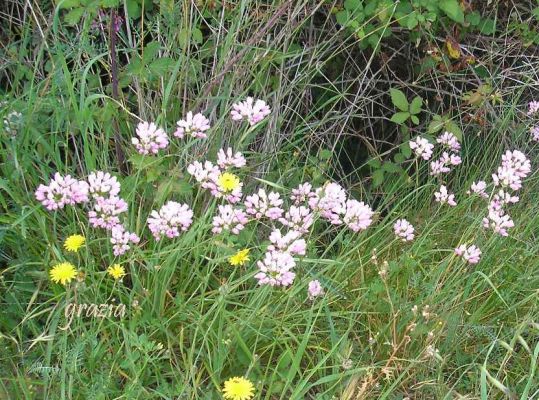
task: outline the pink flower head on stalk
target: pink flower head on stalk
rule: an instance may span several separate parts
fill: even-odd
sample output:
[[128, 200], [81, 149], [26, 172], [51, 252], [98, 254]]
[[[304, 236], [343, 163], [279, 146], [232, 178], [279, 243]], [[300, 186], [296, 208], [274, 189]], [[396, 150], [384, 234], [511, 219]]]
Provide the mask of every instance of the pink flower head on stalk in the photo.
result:
[[289, 228], [302, 234], [308, 233], [310, 227], [314, 221], [314, 217], [309, 208], [303, 206], [299, 206], [292, 205], [289, 210], [285, 213], [284, 217], [279, 219], [281, 223]]
[[322, 188], [316, 189], [314, 196], [309, 199], [309, 205], [313, 211], [318, 211], [323, 218], [335, 225], [342, 224], [341, 216], [345, 214], [346, 210], [346, 198], [347, 196], [345, 191], [341, 186], [336, 183], [329, 183]]
[[537, 125], [530, 128], [530, 132], [532, 135], [533, 140], [539, 142], [539, 125]]
[[529, 116], [533, 115], [539, 111], [539, 101], [531, 101], [528, 106], [528, 110], [527, 115]]
[[443, 160], [439, 159], [441, 160], [436, 160], [431, 162], [430, 164], [430, 168], [431, 170], [430, 175], [436, 176], [441, 174], [450, 172], [452, 170], [448, 167], [447, 167]]
[[207, 161], [203, 164], [198, 161], [195, 161], [187, 167], [188, 173], [194, 177], [196, 181], [200, 183], [202, 188], [207, 189], [213, 191], [217, 190], [217, 179], [220, 174], [220, 171], [218, 167], [209, 161]]
[[89, 211], [88, 215], [90, 224], [96, 228], [98, 227], [110, 230], [114, 227], [120, 224], [119, 214], [127, 212], [128, 206], [124, 200], [115, 196], [107, 198], [97, 197], [93, 210]]
[[508, 167], [500, 166], [495, 174], [492, 174], [492, 178], [495, 186], [508, 187], [515, 191], [520, 189], [522, 186], [522, 182], [520, 177], [519, 177], [514, 169]]
[[488, 195], [485, 190], [486, 190], [487, 185], [485, 181], [478, 181], [477, 183], [474, 181], [471, 186], [470, 190], [467, 191], [468, 196], [472, 193], [478, 194], [479, 196], [484, 198], [488, 198]]
[[140, 238], [136, 234], [126, 231], [122, 225], [117, 225], [111, 229], [111, 237], [110, 241], [113, 245], [113, 252], [115, 256], [120, 256], [127, 252], [130, 248], [130, 243], [135, 244], [139, 244]]
[[483, 218], [483, 226], [488, 229], [489, 228], [493, 229], [494, 232], [499, 234], [504, 237], [508, 236], [507, 229], [514, 227], [514, 223], [510, 216], [506, 214], [501, 210], [496, 211], [491, 209], [489, 212], [488, 217]]
[[468, 247], [467, 246], [463, 244], [458, 247], [454, 250], [455, 254], [464, 258], [464, 260], [471, 264], [476, 264], [480, 261], [481, 251], [479, 248], [474, 245], [472, 245]]
[[252, 126], [263, 120], [271, 111], [269, 106], [262, 100], [258, 100], [254, 101], [253, 97], [248, 97], [245, 101], [233, 104], [231, 114], [232, 119], [238, 121], [243, 119], [247, 119]]
[[319, 281], [317, 280], [313, 280], [308, 283], [308, 296], [310, 300], [314, 300], [317, 297], [324, 295], [324, 291]]
[[456, 206], [457, 204], [454, 198], [454, 194], [448, 192], [447, 188], [445, 185], [441, 185], [439, 191], [438, 191], [434, 193], [435, 197], [435, 201], [440, 203], [441, 204], [447, 204], [451, 206]]
[[56, 172], [53, 178], [48, 185], [40, 184], [35, 193], [36, 199], [41, 202], [46, 209], [51, 211], [64, 208], [65, 205], [74, 205], [78, 203], [84, 203], [88, 201], [88, 184], [84, 181], [79, 181], [68, 175], [64, 177]]
[[157, 154], [159, 150], [167, 147], [169, 143], [166, 132], [162, 129], [157, 127], [154, 123], [140, 122], [135, 130], [138, 137], [132, 137], [132, 143], [140, 154], [146, 155]]
[[202, 113], [198, 113], [193, 116], [193, 112], [189, 111], [185, 119], [177, 120], [177, 129], [173, 135], [179, 138], [183, 138], [186, 136], [190, 136], [194, 138], [205, 138], [208, 136], [204, 133], [210, 128], [209, 121]]
[[458, 152], [460, 150], [461, 146], [456, 136], [452, 133], [446, 131], [441, 135], [437, 138], [437, 143], [442, 144], [442, 145], [450, 150]]
[[269, 239], [272, 244], [268, 246], [268, 251], [277, 251], [284, 252], [288, 253], [292, 255], [305, 255], [306, 249], [306, 244], [305, 240], [300, 238], [301, 234], [295, 231], [290, 231], [283, 235], [279, 229], [274, 229], [270, 235]]
[[309, 182], [301, 184], [297, 188], [293, 189], [290, 198], [294, 203], [294, 205], [298, 206], [305, 203], [309, 201], [309, 199], [315, 196], [314, 192], [312, 190], [312, 186]]
[[414, 152], [417, 157], [421, 157], [425, 160], [429, 160], [433, 154], [434, 145], [432, 144], [426, 139], [419, 136], [409, 142], [410, 147]]
[[169, 201], [158, 211], [152, 210], [147, 221], [150, 230], [156, 241], [158, 241], [163, 237], [173, 238], [179, 236], [181, 231], [186, 231], [192, 223], [193, 219], [193, 212], [187, 204], [182, 204], [173, 201]]
[[414, 227], [405, 219], [399, 219], [395, 222], [394, 227], [394, 232], [397, 237], [401, 238], [401, 240], [405, 242], [407, 241], [411, 241], [415, 238], [414, 231]]
[[346, 203], [346, 211], [343, 220], [348, 227], [355, 232], [358, 232], [366, 229], [372, 222], [372, 217], [374, 213], [370, 207], [363, 202], [358, 201], [353, 199], [349, 199]]
[[502, 167], [505, 168], [511, 169], [515, 172], [513, 173], [520, 178], [526, 178], [531, 171], [531, 164], [529, 159], [521, 152], [517, 150], [512, 151], [508, 150], [502, 157]]
[[295, 273], [291, 271], [295, 266], [295, 261], [289, 253], [274, 251], [268, 251], [265, 255], [264, 259], [256, 263], [260, 271], [255, 276], [259, 285], [282, 286], [289, 286], [293, 281], [295, 277]]
[[240, 168], [246, 165], [246, 161], [244, 157], [241, 152], [233, 152], [232, 148], [228, 147], [226, 151], [222, 149], [219, 150], [217, 156], [217, 163], [222, 170], [226, 170], [230, 167]]
[[95, 199], [99, 198], [112, 197], [117, 197], [120, 192], [120, 184], [115, 176], [111, 176], [111, 174], [107, 172], [99, 171], [95, 171], [90, 173], [88, 177], [89, 191], [90, 195]]
[[501, 189], [496, 193], [495, 193], [490, 203], [489, 204], [488, 209], [494, 211], [498, 211], [502, 210], [505, 205], [518, 203], [520, 197], [515, 196], [508, 192]]
[[243, 230], [248, 221], [247, 215], [243, 211], [239, 209], [235, 209], [230, 205], [218, 205], [219, 215], [214, 216], [212, 224], [213, 224], [212, 233], [218, 234], [224, 231], [230, 231], [234, 234], [239, 234], [240, 231]]
[[281, 217], [284, 211], [281, 207], [283, 201], [280, 197], [279, 193], [271, 192], [268, 195], [264, 189], [259, 189], [257, 193], [246, 197], [245, 204], [247, 214], [254, 216], [254, 218], [259, 219], [263, 217], [266, 217], [272, 220], [275, 220]]
[[455, 154], [448, 154], [447, 152], [443, 152], [443, 153], [440, 159], [445, 165], [457, 166], [457, 165], [461, 164], [462, 161], [460, 156]]

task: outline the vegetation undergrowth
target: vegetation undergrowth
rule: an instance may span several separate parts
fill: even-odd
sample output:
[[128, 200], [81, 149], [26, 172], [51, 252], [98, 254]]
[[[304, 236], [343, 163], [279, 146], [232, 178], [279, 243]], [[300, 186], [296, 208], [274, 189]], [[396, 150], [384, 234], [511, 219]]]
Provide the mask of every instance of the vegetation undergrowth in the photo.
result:
[[56, 2], [11, 2], [1, 5], [0, 157], [0, 308], [0, 397], [11, 399], [503, 399], [534, 399], [539, 396], [538, 245], [539, 86], [538, 5], [531, 2], [494, 2], [494, 6], [461, 1], [236, 1], [65, 0]]

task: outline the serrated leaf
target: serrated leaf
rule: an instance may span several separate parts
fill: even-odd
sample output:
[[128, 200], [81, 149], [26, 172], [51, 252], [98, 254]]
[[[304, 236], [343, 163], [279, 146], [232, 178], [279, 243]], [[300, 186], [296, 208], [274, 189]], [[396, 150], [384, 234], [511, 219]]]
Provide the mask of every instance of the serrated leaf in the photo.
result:
[[127, 13], [129, 18], [139, 18], [141, 15], [141, 9], [137, 1], [138, 0], [126, 0], [126, 5]]
[[191, 33], [192, 38], [195, 43], [197, 44], [201, 44], [203, 41], [203, 35], [201, 30], [197, 28], [194, 28]]
[[384, 172], [382, 169], [378, 169], [376, 170], [375, 170], [372, 176], [373, 180], [373, 187], [377, 187], [381, 185], [383, 183], [384, 177]]
[[150, 70], [155, 74], [160, 75], [160, 76], [172, 70], [176, 62], [176, 61], [172, 59], [167, 57], [163, 57], [156, 60], [152, 62], [149, 66]]
[[409, 105], [405, 95], [401, 90], [392, 88], [391, 90], [390, 88], [390, 94], [392, 102], [396, 107], [402, 111], [408, 111]]
[[77, 24], [80, 20], [85, 10], [83, 7], [79, 7], [71, 10], [64, 16], [64, 20], [67, 24], [72, 26]]
[[444, 121], [443, 121], [440, 119], [432, 118], [434, 119], [430, 122], [428, 127], [427, 130], [428, 133], [433, 134], [441, 130], [444, 126]]
[[332, 153], [330, 150], [326, 149], [322, 149], [319, 154], [319, 158], [322, 160], [327, 160], [331, 158], [332, 154]]
[[373, 158], [367, 162], [367, 166], [368, 165], [375, 169], [379, 169], [380, 168], [382, 164], [380, 160], [377, 158]]
[[410, 113], [408, 112], [398, 112], [391, 117], [391, 121], [395, 123], [400, 124], [404, 123], [410, 116]]
[[60, 9], [64, 9], [68, 8], [79, 7], [80, 5], [80, 0], [64, 0], [62, 1], [57, 1], [58, 7]]
[[423, 104], [423, 100], [421, 97], [417, 96], [411, 101], [409, 110], [411, 114], [417, 114], [421, 112], [422, 104]]
[[353, 12], [354, 11], [358, 8], [362, 7], [362, 5], [360, 0], [345, 0], [343, 5], [345, 9]]
[[148, 63], [156, 57], [160, 48], [160, 43], [156, 41], [152, 41], [145, 46], [143, 50], [143, 60], [144, 64]]
[[409, 142], [405, 142], [407, 143], [403, 143], [400, 147], [402, 153], [406, 158], [410, 158], [412, 151], [409, 145]]
[[439, 8], [450, 18], [456, 22], [462, 24], [464, 23], [464, 14], [462, 10], [458, 1], [456, 0], [441, 0], [439, 3]]
[[463, 133], [459, 126], [454, 122], [454, 121], [450, 120], [446, 122], [445, 126], [446, 130], [452, 133], [456, 136], [459, 141], [462, 141], [463, 135]]
[[405, 155], [402, 153], [396, 153], [394, 156], [394, 162], [398, 164], [403, 163], [406, 159]]
[[391, 173], [395, 173], [400, 171], [401, 167], [394, 163], [387, 161], [383, 164], [383, 168], [382, 169], [386, 172]]
[[419, 125], [420, 122], [418, 117], [415, 115], [411, 115], [410, 120], [411, 118], [412, 123], [416, 124], [414, 125]]

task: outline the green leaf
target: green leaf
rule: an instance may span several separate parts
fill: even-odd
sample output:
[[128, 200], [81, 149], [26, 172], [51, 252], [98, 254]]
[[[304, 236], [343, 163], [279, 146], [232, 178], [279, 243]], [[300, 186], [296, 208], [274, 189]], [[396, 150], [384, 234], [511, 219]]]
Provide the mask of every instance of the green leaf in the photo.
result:
[[78, 7], [80, 8], [75, 8], [69, 11], [64, 17], [64, 19], [67, 24], [72, 26], [77, 24], [80, 20], [85, 10], [83, 7]]
[[345, 9], [353, 12], [354, 11], [359, 8], [363, 8], [360, 0], [345, 0], [343, 5]]
[[59, 1], [57, 2], [59, 10], [60, 9], [64, 9], [68, 8], [79, 7], [80, 5], [80, 0], [62, 0], [64, 1]]
[[394, 173], [399, 172], [401, 168], [397, 165], [389, 161], [387, 161], [383, 164], [383, 168], [382, 169], [386, 172], [390, 173]]
[[392, 88], [391, 90], [390, 88], [390, 93], [392, 102], [396, 107], [402, 111], [408, 111], [409, 105], [405, 95], [401, 90]]
[[127, 13], [129, 18], [139, 18], [141, 15], [141, 9], [137, 1], [138, 0], [126, 0], [126, 5]]
[[195, 43], [197, 44], [201, 44], [203, 41], [203, 35], [201, 30], [197, 28], [194, 28], [191, 33], [192, 38]]
[[492, 35], [496, 30], [496, 25], [494, 20], [490, 18], [488, 18], [478, 24], [479, 31], [483, 34], [486, 35]]
[[433, 134], [441, 130], [444, 126], [444, 122], [439, 115], [435, 115], [429, 125], [427, 129], [428, 133]]
[[347, 10], [342, 10], [337, 13], [336, 16], [337, 23], [342, 26], [346, 26], [349, 20], [349, 14]]
[[395, 123], [400, 124], [404, 123], [410, 116], [410, 113], [408, 112], [398, 112], [392, 116], [391, 121]]
[[377, 158], [373, 158], [367, 162], [367, 166], [368, 165], [375, 169], [379, 169], [381, 166], [382, 165], [380, 160]]
[[152, 41], [145, 46], [143, 52], [143, 60], [144, 64], [148, 63], [156, 57], [160, 48], [160, 43], [156, 41]]
[[328, 149], [322, 149], [319, 154], [319, 158], [322, 160], [329, 160], [332, 156], [332, 151]]
[[172, 70], [176, 62], [176, 61], [172, 59], [167, 57], [163, 57], [156, 60], [152, 62], [149, 66], [149, 67], [153, 74], [162, 75]]
[[373, 180], [373, 187], [377, 187], [381, 185], [383, 183], [384, 177], [384, 172], [382, 169], [378, 169], [376, 170], [375, 170], [372, 176]]
[[450, 18], [456, 22], [462, 24], [464, 23], [464, 14], [459, 4], [458, 0], [441, 0], [439, 3], [439, 8]]
[[415, 125], [419, 125], [420, 122], [418, 117], [415, 115], [411, 115], [410, 120], [411, 118], [411, 120]]
[[446, 130], [452, 133], [456, 136], [459, 141], [462, 141], [463, 135], [463, 133], [459, 126], [454, 122], [454, 121], [450, 120], [446, 122], [445, 126]]
[[400, 147], [402, 153], [406, 158], [410, 158], [412, 151], [409, 145], [409, 142], [404, 142]]
[[398, 164], [403, 163], [406, 159], [405, 155], [404, 154], [399, 152], [394, 155], [394, 162]]
[[417, 114], [421, 112], [421, 108], [423, 103], [423, 99], [420, 97], [418, 96], [414, 98], [410, 104], [410, 108], [409, 110], [411, 114]]

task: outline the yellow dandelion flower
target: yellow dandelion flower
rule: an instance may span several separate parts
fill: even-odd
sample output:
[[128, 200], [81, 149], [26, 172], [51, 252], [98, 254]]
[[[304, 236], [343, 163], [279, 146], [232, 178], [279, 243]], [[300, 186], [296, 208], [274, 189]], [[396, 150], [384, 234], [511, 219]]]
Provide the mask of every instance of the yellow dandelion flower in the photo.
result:
[[53, 282], [58, 283], [65, 285], [75, 278], [77, 274], [77, 271], [73, 264], [67, 262], [57, 264], [51, 269], [50, 274], [50, 278]]
[[217, 179], [217, 183], [219, 187], [223, 192], [228, 193], [232, 192], [240, 186], [240, 182], [239, 178], [235, 175], [231, 173], [226, 172], [221, 174], [220, 174]]
[[118, 280], [124, 277], [126, 274], [124, 267], [119, 264], [116, 264], [109, 266], [107, 270], [108, 274], [115, 279]]
[[229, 263], [233, 266], [241, 266], [245, 264], [246, 262], [250, 261], [249, 254], [250, 250], [248, 249], [244, 249], [239, 251], [228, 259]]
[[85, 241], [85, 237], [81, 235], [75, 234], [77, 235], [72, 235], [67, 238], [64, 243], [64, 247], [67, 251], [76, 252], [78, 251], [80, 247], [84, 245]]
[[223, 393], [223, 397], [227, 400], [249, 400], [253, 398], [254, 394], [254, 386], [249, 380], [242, 377], [234, 377], [224, 382]]

